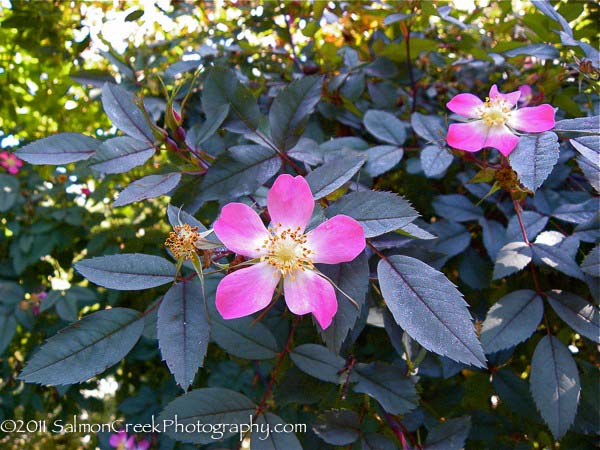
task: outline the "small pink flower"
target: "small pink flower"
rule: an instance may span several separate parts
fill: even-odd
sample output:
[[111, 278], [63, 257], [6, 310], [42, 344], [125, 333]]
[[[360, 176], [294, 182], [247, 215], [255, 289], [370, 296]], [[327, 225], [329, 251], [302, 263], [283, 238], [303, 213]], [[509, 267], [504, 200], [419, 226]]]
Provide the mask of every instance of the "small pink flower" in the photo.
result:
[[518, 89], [521, 94], [520, 99], [519, 97], [518, 103], [523, 106], [525, 106], [530, 103], [533, 98], [533, 92], [530, 86], [528, 85], [521, 85]]
[[9, 154], [9, 153], [5, 151], [0, 153], [0, 166], [4, 167], [10, 174], [16, 174], [19, 172], [19, 168], [23, 166], [23, 162], [17, 157], [13, 154]]
[[109, 443], [110, 445], [118, 450], [132, 450], [135, 444], [134, 440], [134, 436], [128, 436], [124, 430], [122, 430], [117, 433], [110, 436]]
[[475, 152], [485, 147], [497, 148], [504, 156], [508, 156], [516, 146], [519, 140], [514, 130], [529, 132], [542, 132], [552, 129], [555, 123], [554, 119], [555, 111], [551, 105], [545, 104], [539, 106], [514, 109], [521, 95], [520, 91], [504, 94], [499, 92], [495, 84], [490, 89], [489, 97], [484, 102], [474, 95], [466, 93], [455, 95], [446, 106], [452, 111], [460, 115], [474, 120], [467, 123], [455, 124], [450, 125], [447, 136], [447, 141], [450, 146], [460, 150]]
[[150, 442], [144, 439], [136, 443], [131, 447], [127, 450], [148, 450], [148, 449], [150, 446]]
[[220, 216], [214, 225], [214, 231], [218, 237], [230, 250], [245, 256], [258, 259], [256, 264], [229, 274], [219, 283], [216, 293], [216, 307], [224, 319], [231, 319], [250, 315], [268, 306], [272, 299], [274, 291], [282, 278], [286, 304], [292, 313], [300, 315], [312, 313], [323, 330], [329, 326], [337, 310], [337, 302], [334, 287], [314, 269], [314, 263], [335, 264], [352, 260], [364, 250], [366, 244], [363, 229], [357, 221], [345, 215], [336, 215], [307, 233], [303, 232], [313, 213], [314, 201], [308, 184], [302, 176], [295, 177], [285, 174], [277, 178], [267, 196], [267, 206], [272, 222], [271, 227], [267, 230], [256, 212], [247, 205], [240, 203], [230, 203], [223, 208]]

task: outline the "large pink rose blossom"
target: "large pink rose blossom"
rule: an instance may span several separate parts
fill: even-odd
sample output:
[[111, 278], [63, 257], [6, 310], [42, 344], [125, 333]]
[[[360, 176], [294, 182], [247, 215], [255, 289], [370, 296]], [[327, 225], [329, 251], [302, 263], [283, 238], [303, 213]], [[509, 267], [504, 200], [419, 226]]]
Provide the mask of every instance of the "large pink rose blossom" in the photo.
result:
[[23, 162], [17, 157], [13, 154], [9, 153], [5, 151], [0, 153], [0, 166], [4, 167], [10, 174], [16, 174], [19, 172], [19, 168], [23, 166]]
[[475, 152], [487, 147], [497, 148], [504, 156], [508, 156], [516, 146], [519, 140], [515, 130], [527, 132], [541, 132], [553, 129], [555, 122], [554, 118], [555, 114], [554, 108], [549, 103], [534, 107], [515, 108], [521, 95], [521, 90], [505, 94], [499, 92], [496, 85], [493, 85], [485, 102], [471, 94], [466, 93], [455, 95], [446, 106], [455, 113], [474, 120], [467, 123], [454, 124], [450, 125], [447, 136], [447, 143], [454, 148], [470, 152]]
[[323, 330], [329, 326], [337, 310], [337, 302], [334, 287], [314, 269], [314, 263], [334, 264], [351, 261], [365, 249], [365, 239], [363, 229], [357, 221], [345, 215], [338, 215], [324, 222], [306, 234], [305, 229], [313, 213], [314, 201], [309, 185], [302, 176], [281, 175], [275, 181], [267, 196], [267, 206], [271, 219], [271, 226], [267, 230], [256, 211], [242, 203], [226, 204], [214, 226], [214, 232], [227, 248], [237, 253], [257, 260], [255, 265], [230, 273], [219, 283], [216, 293], [216, 307], [224, 319], [232, 319], [250, 315], [270, 305], [275, 289], [282, 278], [285, 300], [290, 311], [298, 315], [312, 313]]

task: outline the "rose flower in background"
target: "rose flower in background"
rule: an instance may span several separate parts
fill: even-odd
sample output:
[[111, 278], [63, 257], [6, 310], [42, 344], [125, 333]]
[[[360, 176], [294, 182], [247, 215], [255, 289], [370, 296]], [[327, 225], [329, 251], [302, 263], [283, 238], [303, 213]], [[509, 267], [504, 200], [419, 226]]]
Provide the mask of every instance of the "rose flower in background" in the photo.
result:
[[454, 124], [450, 125], [447, 136], [447, 144], [454, 148], [470, 152], [476, 152], [486, 147], [491, 147], [500, 151], [504, 156], [508, 156], [518, 144], [519, 138], [517, 131], [535, 133], [547, 131], [553, 128], [555, 123], [555, 110], [550, 104], [544, 104], [533, 107], [515, 108], [522, 94], [521, 90], [505, 94], [499, 92], [496, 85], [493, 85], [485, 102], [472, 94], [466, 93], [458, 94], [447, 103], [447, 107], [453, 112], [467, 118], [476, 119], [467, 123]]

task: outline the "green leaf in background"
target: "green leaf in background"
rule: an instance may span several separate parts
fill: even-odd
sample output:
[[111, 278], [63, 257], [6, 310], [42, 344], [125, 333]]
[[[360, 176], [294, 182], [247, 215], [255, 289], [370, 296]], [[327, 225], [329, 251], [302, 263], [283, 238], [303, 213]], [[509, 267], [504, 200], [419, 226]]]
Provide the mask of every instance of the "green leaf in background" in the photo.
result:
[[11, 209], [20, 195], [20, 187], [18, 179], [14, 176], [0, 173], [0, 212], [5, 212]]
[[440, 424], [433, 426], [429, 431], [425, 444], [426, 450], [459, 450], [463, 449], [467, 438], [471, 429], [471, 416], [464, 416], [458, 418], [450, 419]]

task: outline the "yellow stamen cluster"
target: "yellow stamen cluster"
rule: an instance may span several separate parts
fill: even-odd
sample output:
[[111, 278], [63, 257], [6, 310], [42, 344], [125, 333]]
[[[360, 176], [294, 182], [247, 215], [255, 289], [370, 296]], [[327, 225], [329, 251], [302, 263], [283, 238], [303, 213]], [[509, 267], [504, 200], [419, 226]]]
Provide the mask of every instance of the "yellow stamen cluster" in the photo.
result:
[[283, 228], [281, 222], [275, 226], [269, 228], [269, 238], [264, 240], [262, 246], [256, 250], [259, 251], [266, 249], [267, 253], [261, 257], [261, 262], [265, 261], [270, 265], [274, 267], [284, 276], [289, 275], [293, 280], [293, 271], [311, 269], [315, 266], [313, 266], [311, 254], [314, 253], [306, 246], [307, 240], [306, 235], [301, 232], [301, 227], [293, 228]]
[[479, 107], [479, 112], [484, 123], [488, 126], [494, 126], [503, 125], [511, 118], [511, 105], [503, 99], [499, 97], [492, 99], [488, 97], [483, 105]]
[[197, 225], [193, 227], [188, 224], [184, 224], [180, 226], [174, 226], [174, 232], [170, 232], [169, 236], [165, 242], [165, 244], [172, 252], [176, 258], [190, 259], [192, 255], [196, 253], [196, 244], [200, 238]]

